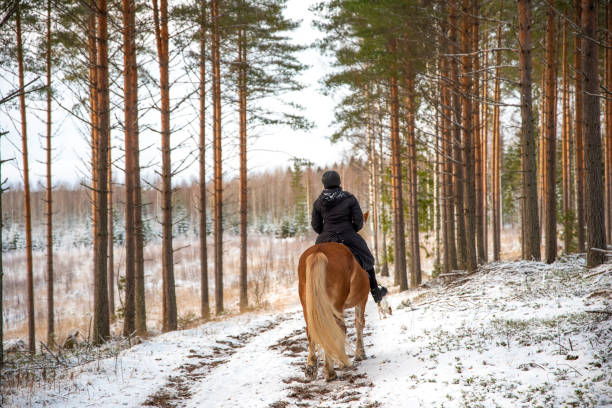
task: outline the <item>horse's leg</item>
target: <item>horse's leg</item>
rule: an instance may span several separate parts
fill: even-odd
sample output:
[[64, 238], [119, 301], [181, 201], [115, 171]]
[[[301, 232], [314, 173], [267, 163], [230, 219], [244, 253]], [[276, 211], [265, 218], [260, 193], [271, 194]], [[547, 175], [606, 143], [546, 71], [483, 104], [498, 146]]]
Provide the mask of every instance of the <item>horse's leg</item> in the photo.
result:
[[366, 358], [363, 342], [363, 330], [365, 323], [365, 302], [363, 302], [355, 306], [355, 317], [356, 339], [356, 343], [355, 360], [360, 361]]
[[337, 376], [334, 368], [334, 364], [333, 360], [329, 357], [327, 353], [325, 353], [324, 374], [327, 381], [331, 381], [337, 378]]
[[317, 366], [318, 362], [314, 343], [311, 340], [307, 329], [308, 345], [308, 352], [307, 363], [305, 371], [306, 378], [309, 380], [315, 380], [317, 373]]

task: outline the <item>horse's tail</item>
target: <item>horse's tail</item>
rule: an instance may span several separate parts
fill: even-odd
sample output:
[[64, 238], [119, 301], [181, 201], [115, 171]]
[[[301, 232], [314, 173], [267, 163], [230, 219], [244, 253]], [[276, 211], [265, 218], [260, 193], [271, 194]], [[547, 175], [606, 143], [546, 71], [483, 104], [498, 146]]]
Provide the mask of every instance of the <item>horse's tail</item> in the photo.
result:
[[344, 330], [340, 325], [344, 323], [342, 312], [337, 311], [327, 293], [326, 279], [328, 260], [325, 254], [321, 252], [317, 252], [308, 256], [306, 263], [305, 307], [308, 329], [310, 340], [322, 347], [326, 354], [338, 361], [346, 366], [350, 365], [345, 349], [345, 334]]

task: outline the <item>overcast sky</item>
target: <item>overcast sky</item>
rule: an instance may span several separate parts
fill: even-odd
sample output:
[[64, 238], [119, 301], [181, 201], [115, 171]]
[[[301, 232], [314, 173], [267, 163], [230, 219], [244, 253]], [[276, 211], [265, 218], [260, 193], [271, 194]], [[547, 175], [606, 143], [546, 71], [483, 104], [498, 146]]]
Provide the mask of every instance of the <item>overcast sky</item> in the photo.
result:
[[[258, 172], [288, 165], [292, 156], [309, 159], [317, 165], [324, 166], [340, 160], [350, 153], [350, 146], [345, 143], [332, 144], [328, 139], [332, 131], [333, 111], [335, 104], [334, 98], [322, 95], [320, 80], [330, 68], [328, 59], [324, 57], [315, 49], [309, 49], [299, 54], [300, 61], [311, 66], [301, 77], [307, 88], [290, 98], [306, 107], [305, 116], [317, 126], [309, 131], [294, 131], [285, 127], [270, 127], [256, 129], [257, 137], [250, 140], [249, 149], [249, 172]], [[75, 183], [86, 177], [90, 153], [87, 141], [86, 129], [56, 105], [53, 112], [54, 156], [52, 173], [56, 182]], [[16, 105], [10, 112], [5, 105], [0, 111], [0, 122], [2, 130], [10, 132], [1, 141], [0, 150], [3, 159], [16, 158], [2, 167], [2, 178], [7, 178], [11, 184], [23, 182], [22, 170], [19, 112]], [[44, 122], [35, 117], [44, 118], [44, 112], [31, 107], [28, 112], [28, 129], [31, 186], [37, 189], [45, 173], [44, 163], [45, 153], [42, 147], [42, 137], [45, 131]], [[321, 35], [311, 24], [314, 16], [307, 8], [316, 1], [290, 0], [285, 14], [290, 18], [302, 21], [301, 27], [293, 33], [296, 42], [308, 44]], [[224, 154], [225, 179], [234, 178], [238, 164], [233, 139], [237, 137], [231, 114], [225, 121], [224, 135], [226, 144]], [[142, 153], [142, 162], [153, 164], [148, 171], [149, 177], [160, 164], [159, 134], [141, 131], [141, 147], [152, 146]], [[173, 129], [183, 129], [172, 135], [174, 145], [189, 139], [189, 128], [194, 132], [198, 117], [194, 115], [177, 115], [171, 118]], [[177, 179], [188, 179], [198, 176], [197, 163], [192, 163]], [[0, 79], [0, 92], [3, 96], [10, 89], [16, 87], [16, 83], [7, 82], [7, 75]], [[178, 163], [192, 148], [188, 146], [173, 153], [173, 162]], [[113, 139], [113, 154], [117, 156], [121, 154], [118, 148], [123, 142], [116, 132]], [[160, 115], [156, 111], [153, 119], [153, 126], [158, 126]], [[175, 88], [173, 98], [180, 98], [181, 89]], [[119, 178], [123, 177], [117, 172]]]

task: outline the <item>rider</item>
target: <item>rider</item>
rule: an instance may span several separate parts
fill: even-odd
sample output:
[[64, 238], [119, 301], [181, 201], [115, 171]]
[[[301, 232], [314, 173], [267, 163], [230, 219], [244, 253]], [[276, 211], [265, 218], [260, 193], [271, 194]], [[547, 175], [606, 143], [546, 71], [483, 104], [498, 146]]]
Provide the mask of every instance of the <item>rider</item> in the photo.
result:
[[336, 171], [331, 170], [325, 172], [322, 177], [324, 189], [318, 198], [314, 203], [313, 208], [311, 225], [318, 236], [315, 244], [327, 242], [338, 242], [347, 246], [351, 251], [363, 269], [368, 273], [371, 293], [375, 302], [379, 303], [387, 292], [386, 288], [377, 284], [374, 268], [374, 259], [364, 239], [356, 233], [363, 227], [364, 220], [362, 211], [357, 200], [351, 193], [342, 190], [340, 176]]

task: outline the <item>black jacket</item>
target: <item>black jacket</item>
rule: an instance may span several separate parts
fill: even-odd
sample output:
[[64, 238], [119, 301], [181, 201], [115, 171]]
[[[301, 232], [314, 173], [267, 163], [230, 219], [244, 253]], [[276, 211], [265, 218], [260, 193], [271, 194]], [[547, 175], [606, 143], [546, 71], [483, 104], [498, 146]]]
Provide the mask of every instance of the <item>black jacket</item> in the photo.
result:
[[361, 266], [366, 270], [373, 268], [374, 263], [374, 259], [366, 243], [361, 236], [356, 233], [364, 226], [363, 213], [357, 200], [351, 193], [344, 191], [339, 187], [324, 190], [314, 203], [313, 207], [311, 224], [314, 230], [318, 235], [316, 242], [317, 244], [325, 242], [338, 242], [344, 244], [350, 249]]

